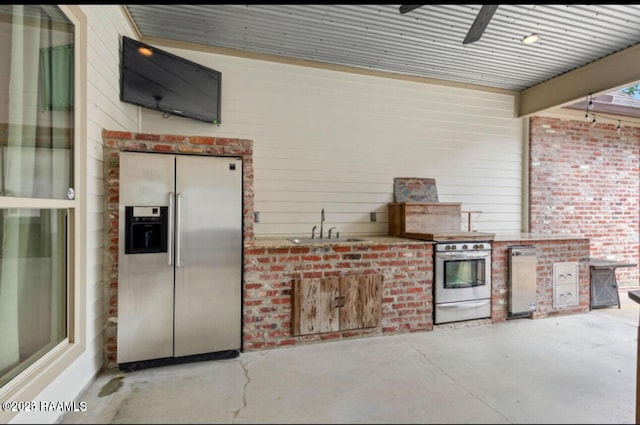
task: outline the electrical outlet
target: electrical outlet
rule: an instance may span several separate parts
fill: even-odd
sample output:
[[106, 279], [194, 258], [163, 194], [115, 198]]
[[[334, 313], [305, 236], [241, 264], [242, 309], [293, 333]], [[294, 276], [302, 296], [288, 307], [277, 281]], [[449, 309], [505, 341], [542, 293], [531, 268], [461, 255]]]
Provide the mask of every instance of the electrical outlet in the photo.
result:
[[377, 220], [377, 216], [376, 212], [371, 212], [370, 215], [370, 221], [372, 222], [376, 222]]

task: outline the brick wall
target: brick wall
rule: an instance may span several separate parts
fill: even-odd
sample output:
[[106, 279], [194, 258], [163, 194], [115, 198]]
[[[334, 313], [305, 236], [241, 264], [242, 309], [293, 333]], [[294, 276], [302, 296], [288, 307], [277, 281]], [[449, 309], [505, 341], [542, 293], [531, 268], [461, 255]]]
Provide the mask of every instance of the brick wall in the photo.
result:
[[[530, 123], [530, 232], [580, 234], [592, 240], [590, 256], [640, 264], [640, 201], [640, 128], [624, 127], [617, 133], [615, 125], [601, 124], [594, 126], [585, 121], [542, 117], [532, 117]], [[621, 285], [639, 285], [638, 267], [616, 269], [617, 277]]]
[[[506, 320], [508, 315], [509, 259], [509, 246], [528, 245], [535, 246], [537, 263], [536, 272], [537, 281], [536, 300], [536, 311], [530, 316], [535, 319], [559, 315], [582, 313], [589, 311], [590, 297], [590, 271], [587, 261], [580, 261], [589, 256], [590, 244], [589, 239], [570, 239], [566, 240], [517, 240], [505, 242], [493, 242], [492, 249], [492, 322], [498, 322]], [[578, 306], [553, 308], [553, 264], [566, 262], [578, 262]]]
[[[387, 244], [303, 246], [259, 246], [249, 241], [244, 250], [243, 350], [252, 350], [326, 341], [361, 336], [432, 330], [432, 247], [430, 243]], [[297, 278], [317, 278], [354, 274], [382, 274], [382, 318], [380, 327], [300, 336], [292, 336], [291, 330], [292, 294], [292, 281]]]

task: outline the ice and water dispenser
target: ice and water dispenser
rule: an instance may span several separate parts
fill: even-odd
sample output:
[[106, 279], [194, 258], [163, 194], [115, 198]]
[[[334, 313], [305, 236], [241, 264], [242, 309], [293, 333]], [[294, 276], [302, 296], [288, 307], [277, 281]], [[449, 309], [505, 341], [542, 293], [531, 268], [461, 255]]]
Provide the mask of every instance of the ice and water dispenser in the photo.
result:
[[167, 252], [167, 223], [168, 207], [164, 206], [125, 206], [125, 254], [134, 254], [157, 253]]

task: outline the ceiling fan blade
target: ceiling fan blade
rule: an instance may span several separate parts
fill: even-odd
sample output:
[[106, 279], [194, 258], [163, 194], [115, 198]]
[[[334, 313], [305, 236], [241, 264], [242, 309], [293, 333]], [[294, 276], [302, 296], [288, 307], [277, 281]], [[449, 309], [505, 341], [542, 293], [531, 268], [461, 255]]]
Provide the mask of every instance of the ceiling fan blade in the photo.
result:
[[480, 39], [498, 7], [498, 5], [483, 5], [476, 17], [463, 42], [463, 44], [467, 44], [472, 43]]
[[400, 13], [403, 14], [404, 14], [420, 7], [425, 6], [423, 5], [401, 5], [399, 8]]

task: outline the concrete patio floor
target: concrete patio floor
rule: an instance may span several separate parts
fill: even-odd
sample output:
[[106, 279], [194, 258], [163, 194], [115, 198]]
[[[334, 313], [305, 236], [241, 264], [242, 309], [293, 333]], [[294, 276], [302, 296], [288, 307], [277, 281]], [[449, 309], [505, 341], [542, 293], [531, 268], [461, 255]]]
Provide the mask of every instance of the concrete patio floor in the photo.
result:
[[635, 423], [636, 349], [640, 305], [630, 300], [626, 290], [621, 289], [622, 308], [610, 307], [595, 309], [589, 313], [540, 319], [515, 319], [496, 324], [474, 323], [462, 327], [442, 326], [428, 332], [368, 338], [243, 353], [238, 358], [160, 367], [132, 372], [108, 371], [100, 374], [77, 400], [87, 402], [87, 412], [66, 414], [59, 423], [173, 423], [299, 423], [520, 423], [612, 423]]

